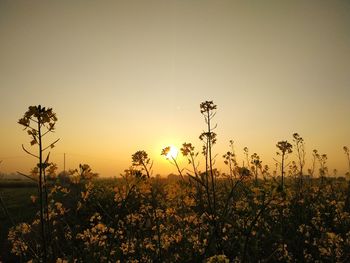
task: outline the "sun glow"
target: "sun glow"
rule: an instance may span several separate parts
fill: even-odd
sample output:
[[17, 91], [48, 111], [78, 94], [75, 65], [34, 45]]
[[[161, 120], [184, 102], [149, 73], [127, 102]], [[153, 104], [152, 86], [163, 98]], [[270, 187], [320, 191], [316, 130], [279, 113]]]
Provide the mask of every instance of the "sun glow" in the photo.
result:
[[176, 159], [178, 155], [179, 150], [174, 146], [170, 146], [170, 148], [166, 156], [167, 159]]

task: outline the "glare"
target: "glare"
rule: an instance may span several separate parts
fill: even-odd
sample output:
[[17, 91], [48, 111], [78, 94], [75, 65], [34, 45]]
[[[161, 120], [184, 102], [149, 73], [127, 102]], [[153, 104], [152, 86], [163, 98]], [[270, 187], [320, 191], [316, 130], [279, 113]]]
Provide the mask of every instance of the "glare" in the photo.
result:
[[166, 158], [171, 159], [176, 159], [179, 151], [178, 150], [175, 146], [170, 146], [170, 149], [166, 156]]

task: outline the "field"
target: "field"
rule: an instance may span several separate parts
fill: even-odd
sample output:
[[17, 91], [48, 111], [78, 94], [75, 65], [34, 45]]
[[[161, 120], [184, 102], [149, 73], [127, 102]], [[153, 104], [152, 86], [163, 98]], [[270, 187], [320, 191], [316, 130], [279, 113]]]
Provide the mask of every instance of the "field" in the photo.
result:
[[10, 249], [9, 244], [7, 241], [7, 237], [9, 228], [13, 225], [13, 223], [17, 224], [21, 222], [31, 221], [34, 217], [38, 207], [31, 202], [30, 197], [32, 195], [37, 195], [37, 187], [31, 183], [27, 181], [22, 181], [0, 180], [0, 196], [5, 207], [1, 207], [0, 212], [0, 220], [1, 224], [0, 229], [0, 251], [2, 251], [0, 259], [7, 263], [11, 258], [14, 262], [17, 257], [10, 254]]
[[[27, 177], [28, 181], [0, 182], [2, 214], [1, 236], [2, 260], [6, 262], [181, 262], [350, 262], [350, 182], [344, 177], [330, 177], [327, 165], [327, 155], [314, 150], [312, 154], [312, 166], [306, 172], [305, 163], [306, 154], [304, 140], [298, 133], [294, 133], [292, 144], [285, 140], [277, 142], [276, 169], [271, 173], [269, 166], [263, 165], [258, 153], [249, 154], [248, 148], [244, 148], [245, 162], [238, 161], [234, 149], [234, 143], [230, 140], [230, 149], [221, 158], [226, 167], [226, 173], [219, 172], [215, 167], [217, 159], [212, 150], [217, 140], [212, 121], [217, 109], [212, 101], [205, 101], [199, 106], [208, 128], [198, 138], [204, 143], [200, 154], [191, 143], [183, 143], [180, 152], [191, 168], [182, 168], [177, 161], [178, 151], [170, 146], [163, 149], [160, 154], [169, 161], [178, 173], [166, 178], [152, 176], [152, 161], [144, 150], [136, 151], [131, 157], [131, 165], [120, 177], [112, 179], [102, 179], [86, 164], [80, 164], [78, 169], [56, 173], [57, 165], [49, 162], [49, 154], [44, 155], [45, 150], [54, 148], [56, 140], [44, 146], [43, 137], [54, 129], [57, 118], [51, 109], [32, 105], [19, 122], [31, 137], [31, 145], [38, 148], [38, 154], [33, 154], [23, 147], [24, 151], [38, 159], [38, 164]], [[343, 149], [346, 154], [350, 170], [350, 149], [344, 145]], [[294, 160], [286, 162], [293, 150], [295, 154]], [[199, 168], [199, 158], [204, 165]]]
[[[83, 180], [67, 183], [57, 181], [55, 185], [50, 187], [49, 228], [50, 237], [47, 241], [50, 248], [48, 261], [54, 262], [58, 259], [82, 262], [157, 262], [226, 262], [226, 260], [242, 262], [348, 262], [350, 253], [350, 221], [349, 208], [345, 204], [348, 197], [348, 185], [344, 178], [319, 180], [315, 179], [305, 179], [302, 188], [295, 179], [287, 178], [284, 191], [279, 190], [278, 180], [255, 181], [237, 179], [232, 181], [217, 178], [215, 212], [205, 193], [200, 193], [198, 186], [188, 178], [175, 180], [149, 178], [130, 172], [124, 178], [105, 180]], [[30, 195], [36, 194], [37, 189], [32, 187], [1, 188], [1, 193], [11, 215], [18, 225], [10, 231], [10, 239], [12, 247], [5, 246], [4, 231], [10, 224], [3, 213], [1, 239], [4, 253], [2, 259], [6, 262], [11, 259], [15, 262], [21, 259], [25, 262], [29, 260], [40, 261], [41, 244], [38, 217], [33, 221], [34, 212], [38, 207], [30, 200]], [[10, 248], [18, 257], [10, 256]]]

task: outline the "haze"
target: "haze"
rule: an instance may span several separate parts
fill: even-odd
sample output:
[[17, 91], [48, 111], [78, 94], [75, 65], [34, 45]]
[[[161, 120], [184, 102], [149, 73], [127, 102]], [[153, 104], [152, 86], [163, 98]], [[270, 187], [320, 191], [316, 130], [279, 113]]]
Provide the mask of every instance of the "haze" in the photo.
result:
[[145, 150], [154, 161], [154, 173], [167, 174], [176, 170], [160, 156], [161, 149], [169, 144], [181, 147], [182, 142], [191, 142], [202, 150], [198, 136], [206, 126], [198, 108], [201, 101], [212, 100], [218, 105], [216, 118], [218, 142], [214, 149], [217, 154], [217, 167], [225, 172], [222, 156], [228, 149], [229, 140], [234, 139], [239, 161], [246, 145], [251, 153], [257, 152], [265, 164], [273, 165], [277, 141], [292, 140], [292, 133], [297, 132], [305, 139], [309, 162], [313, 148], [328, 155], [328, 170], [338, 169], [340, 175], [348, 169], [342, 147], [350, 144], [349, 104], [350, 94], [350, 1], [340, 1], [129, 1], [1, 1], [0, 2], [0, 84], [1, 92], [0, 115], [1, 120], [0, 145], [0, 172], [29, 171], [37, 162], [22, 151], [21, 144], [29, 145], [29, 137], [17, 122], [31, 104], [52, 107], [58, 118], [56, 133], [47, 139], [62, 138], [52, 152], [52, 160], [63, 170], [63, 153], [67, 158], [66, 168], [77, 168], [79, 163], [87, 163], [102, 176], [118, 175], [131, 164], [131, 155], [138, 150]]

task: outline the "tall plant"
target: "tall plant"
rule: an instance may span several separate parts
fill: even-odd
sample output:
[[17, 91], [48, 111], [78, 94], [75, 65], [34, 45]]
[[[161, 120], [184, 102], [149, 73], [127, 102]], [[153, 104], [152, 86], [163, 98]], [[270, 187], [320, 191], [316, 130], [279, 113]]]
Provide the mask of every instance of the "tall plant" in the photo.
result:
[[346, 146], [344, 146], [343, 149], [345, 154], [347, 158], [348, 166], [348, 171], [346, 173], [347, 176], [350, 176], [350, 151], [348, 147]]
[[288, 154], [292, 153], [292, 145], [287, 141], [279, 141], [276, 145], [276, 146], [279, 150], [280, 151], [276, 154], [281, 156], [281, 162], [279, 162], [281, 167], [281, 189], [283, 192], [284, 186], [284, 181], [285, 169], [284, 171], [285, 165], [285, 161], [288, 155]]
[[211, 197], [208, 196], [208, 200], [210, 201], [209, 205], [213, 213], [215, 213], [216, 209], [215, 183], [215, 175], [213, 169], [213, 164], [212, 147], [216, 142], [216, 133], [213, 132], [218, 125], [212, 125], [212, 120], [216, 114], [217, 106], [211, 101], [205, 101], [200, 104], [200, 113], [204, 116], [205, 122], [207, 126], [207, 130], [205, 131], [199, 136], [200, 140], [204, 142], [203, 149], [203, 153], [205, 157], [205, 172], [206, 186], [209, 194], [211, 190]]
[[45, 171], [50, 166], [49, 159], [50, 151], [44, 159], [44, 152], [54, 147], [59, 139], [58, 139], [46, 145], [44, 144], [43, 139], [47, 134], [54, 132], [57, 119], [56, 115], [51, 108], [45, 108], [40, 105], [36, 106], [30, 106], [21, 119], [17, 122], [24, 127], [31, 139], [30, 146], [37, 146], [37, 153], [33, 153], [26, 149], [22, 143], [23, 150], [28, 154], [34, 157], [38, 160], [37, 166], [38, 172], [38, 186], [40, 209], [40, 221], [42, 245], [42, 261], [45, 262], [48, 260], [48, 239], [47, 235], [50, 234], [48, 230], [49, 226], [48, 201], [48, 194]]
[[261, 162], [260, 157], [257, 153], [253, 153], [255, 154], [251, 155], [251, 160], [252, 168], [254, 175], [255, 179], [255, 183], [257, 186], [258, 182], [258, 171], [261, 170], [262, 166], [262, 160]]
[[[344, 210], [348, 212], [350, 212], [350, 181], [349, 179], [347, 193], [345, 201]], [[343, 149], [345, 154], [347, 158], [348, 166], [348, 171], [345, 175], [348, 177], [350, 177], [350, 151], [348, 147], [346, 146], [344, 146]]]
[[293, 139], [294, 147], [296, 150], [296, 152], [298, 160], [299, 168], [299, 172], [300, 186], [302, 186], [303, 182], [303, 171], [305, 164], [305, 158], [306, 154], [305, 149], [305, 144], [304, 140], [298, 133], [294, 133], [293, 135]]

